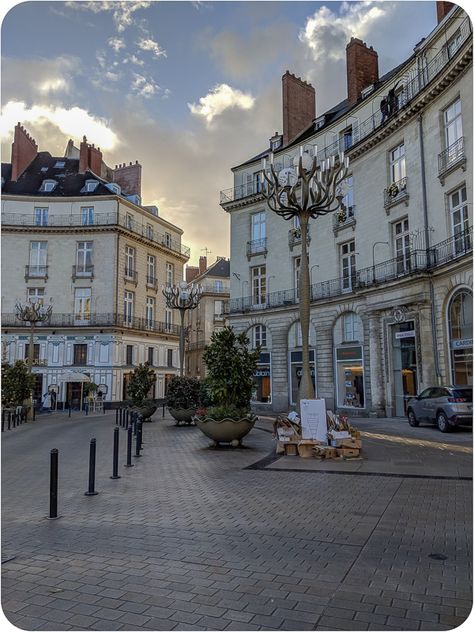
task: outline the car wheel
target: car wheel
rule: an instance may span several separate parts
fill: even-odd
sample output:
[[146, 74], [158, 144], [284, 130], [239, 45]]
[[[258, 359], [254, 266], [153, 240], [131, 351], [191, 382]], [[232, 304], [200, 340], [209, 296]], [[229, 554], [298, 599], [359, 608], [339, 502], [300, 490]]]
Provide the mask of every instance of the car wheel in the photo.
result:
[[452, 427], [451, 426], [445, 413], [441, 411], [437, 415], [436, 419], [438, 428], [441, 432], [445, 433], [450, 431]]
[[412, 409], [409, 409], [408, 412], [408, 422], [410, 426], [415, 427], [419, 426], [419, 421], [418, 421], [414, 412]]

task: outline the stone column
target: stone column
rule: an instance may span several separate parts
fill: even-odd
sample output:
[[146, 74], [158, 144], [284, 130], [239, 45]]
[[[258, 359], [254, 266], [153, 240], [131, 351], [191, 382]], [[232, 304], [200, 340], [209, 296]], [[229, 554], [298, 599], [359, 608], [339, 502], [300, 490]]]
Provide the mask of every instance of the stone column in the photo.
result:
[[271, 333], [272, 346], [271, 351], [272, 379], [272, 410], [275, 412], [283, 412], [289, 410], [289, 386], [288, 363], [288, 319], [279, 319], [277, 322], [266, 323]]
[[[370, 312], [368, 319], [368, 324], [369, 354], [370, 364], [369, 371], [366, 370], [370, 377], [371, 407], [371, 415], [381, 416], [385, 416], [385, 389], [384, 370], [382, 362], [383, 334], [380, 314], [377, 312]], [[389, 352], [384, 348], [384, 353]]]

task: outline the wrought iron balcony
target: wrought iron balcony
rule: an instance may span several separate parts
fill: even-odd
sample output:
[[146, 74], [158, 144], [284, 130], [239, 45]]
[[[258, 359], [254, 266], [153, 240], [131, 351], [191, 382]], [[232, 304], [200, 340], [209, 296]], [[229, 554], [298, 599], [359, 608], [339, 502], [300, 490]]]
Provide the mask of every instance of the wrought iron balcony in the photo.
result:
[[356, 224], [355, 211], [355, 207], [354, 205], [342, 210], [342, 209], [337, 212], [333, 214], [333, 231], [336, 236], [340, 230], [347, 227], [354, 227]]
[[72, 278], [74, 282], [78, 278], [88, 278], [92, 279], [94, 276], [94, 265], [73, 265], [72, 268]]
[[250, 196], [258, 195], [262, 195], [262, 182], [252, 182], [247, 184], [243, 184], [236, 187], [227, 189], [220, 192], [220, 205], [224, 204], [238, 200], [243, 199]]
[[215, 283], [206, 283], [202, 284], [198, 284], [203, 288], [203, 293], [230, 294], [230, 287], [228, 283], [217, 284]]
[[48, 279], [48, 265], [26, 265], [25, 268], [25, 280], [37, 278]]
[[404, 201], [407, 205], [409, 197], [407, 183], [407, 176], [398, 181], [393, 183], [387, 188], [384, 191], [384, 207], [386, 210], [397, 204]]
[[147, 287], [152, 288], [155, 290], [159, 289], [158, 288], [158, 280], [157, 278], [153, 276], [147, 275], [146, 278], [146, 283]]
[[138, 275], [137, 271], [127, 267], [125, 267], [124, 272], [124, 280], [132, 282], [136, 285], [138, 284]]
[[466, 157], [464, 142], [464, 137], [461, 137], [455, 142], [438, 155], [438, 176], [442, 184], [444, 184], [444, 177], [452, 170], [458, 167], [462, 167], [465, 171]]
[[262, 239], [253, 240], [247, 242], [247, 258], [250, 259], [250, 257], [257, 255], [262, 255], [260, 254], [267, 255], [267, 237]]
[[[301, 237], [301, 228], [293, 228], [288, 231], [288, 244], [291, 252], [295, 246], [300, 245], [302, 240]], [[309, 233], [308, 232], [307, 239], [307, 243], [309, 244], [311, 240]]]

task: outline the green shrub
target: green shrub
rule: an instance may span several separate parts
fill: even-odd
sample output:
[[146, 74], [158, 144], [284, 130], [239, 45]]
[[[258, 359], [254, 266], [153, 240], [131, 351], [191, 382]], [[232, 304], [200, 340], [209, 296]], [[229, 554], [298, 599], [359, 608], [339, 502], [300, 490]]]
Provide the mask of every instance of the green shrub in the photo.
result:
[[140, 407], [147, 403], [148, 398], [148, 394], [152, 388], [156, 380], [156, 375], [154, 370], [146, 363], [140, 365], [134, 369], [129, 382], [127, 390], [128, 397], [131, 401], [133, 406]]
[[14, 406], [23, 405], [24, 401], [29, 399], [35, 383], [35, 376], [30, 373], [26, 361], [18, 360], [13, 366], [6, 364], [2, 364], [2, 406]]
[[184, 377], [174, 376], [169, 383], [168, 386], [166, 398], [168, 407], [175, 409], [190, 409], [197, 408], [200, 403], [200, 383], [198, 379], [190, 377]]

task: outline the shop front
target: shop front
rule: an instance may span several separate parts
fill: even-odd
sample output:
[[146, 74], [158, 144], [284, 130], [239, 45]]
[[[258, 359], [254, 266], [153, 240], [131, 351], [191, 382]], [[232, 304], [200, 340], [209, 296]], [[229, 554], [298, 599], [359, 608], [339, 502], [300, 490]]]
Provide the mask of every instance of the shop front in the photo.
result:
[[418, 385], [418, 372], [416, 350], [416, 334], [414, 320], [391, 325], [392, 370], [393, 382], [394, 410], [395, 416], [400, 417], [406, 416], [407, 403], [410, 398], [417, 395]]
[[252, 402], [259, 403], [271, 404], [271, 352], [261, 352], [259, 358], [253, 380], [254, 384], [252, 395]]
[[[298, 401], [298, 396], [302, 373], [302, 351], [290, 351], [289, 354], [290, 400], [290, 405], [296, 405]], [[316, 378], [315, 357], [315, 353], [314, 349], [310, 349], [309, 353], [310, 369], [313, 386], [316, 392]]]
[[473, 307], [472, 294], [467, 289], [463, 289], [456, 292], [451, 299], [448, 310], [449, 344], [450, 349], [451, 379], [453, 385], [473, 385]]
[[364, 368], [362, 350], [362, 345], [338, 346], [335, 351], [336, 359], [336, 399], [338, 408], [365, 408], [364, 373]]

